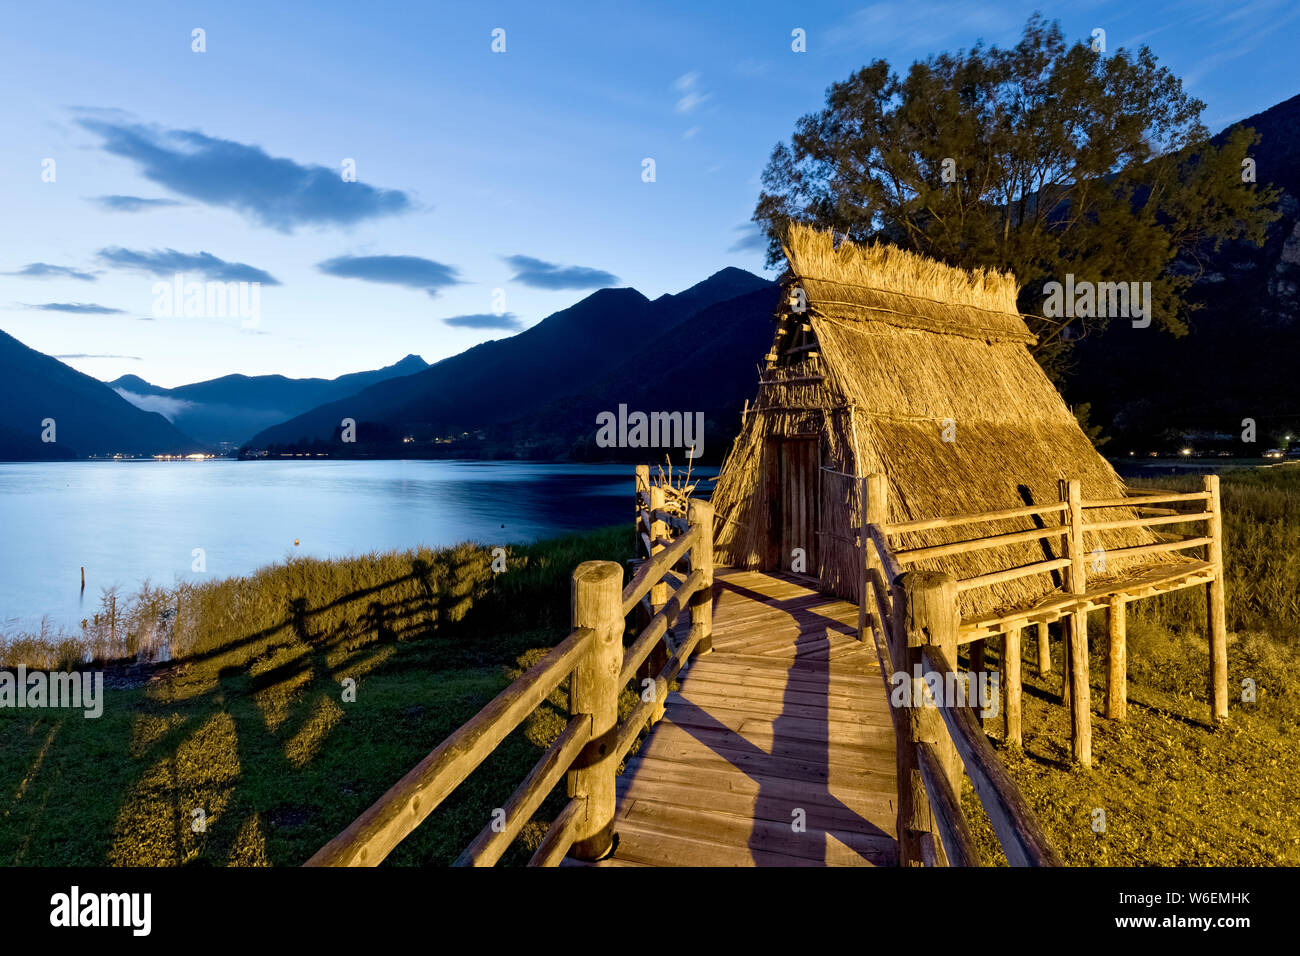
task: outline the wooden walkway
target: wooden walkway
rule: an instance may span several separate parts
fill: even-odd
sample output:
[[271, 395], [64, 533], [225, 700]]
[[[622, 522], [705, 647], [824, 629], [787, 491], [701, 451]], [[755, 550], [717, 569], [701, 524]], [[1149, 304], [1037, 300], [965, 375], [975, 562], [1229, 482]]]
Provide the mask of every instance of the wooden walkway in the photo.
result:
[[680, 689], [667, 697], [665, 714], [618, 778], [617, 847], [613, 856], [595, 865], [706, 866], [752, 866], [893, 865], [897, 862], [895, 737], [874, 643], [857, 641], [857, 605], [825, 597], [790, 575], [719, 569], [715, 579], [713, 653], [693, 658], [680, 679]]

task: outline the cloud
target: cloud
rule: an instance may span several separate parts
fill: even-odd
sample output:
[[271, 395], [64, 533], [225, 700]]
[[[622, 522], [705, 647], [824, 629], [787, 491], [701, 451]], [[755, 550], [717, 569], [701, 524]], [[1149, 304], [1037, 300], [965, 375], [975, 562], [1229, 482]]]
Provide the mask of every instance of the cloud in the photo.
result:
[[70, 353], [68, 354], [57, 354], [51, 357], [62, 360], [67, 359], [122, 359], [138, 361], [143, 360], [137, 356], [112, 354], [94, 353]]
[[[160, 414], [168, 420], [174, 422], [177, 415], [195, 406], [194, 402], [163, 395], [151, 395], [136, 393], [121, 387], [116, 387], [112, 389], [120, 396], [132, 404], [143, 410]], [[97, 356], [102, 357], [131, 358], [128, 356]]]
[[739, 235], [727, 251], [731, 253], [759, 251], [765, 251], [768, 246], [768, 238], [765, 232], [756, 223], [748, 222], [735, 227], [733, 231]]
[[461, 315], [446, 318], [442, 320], [445, 324], [456, 327], [476, 329], [501, 329], [514, 331], [522, 328], [522, 322], [514, 313], [506, 312], [499, 315], [494, 313], [482, 313]]
[[459, 273], [455, 267], [422, 257], [397, 255], [359, 256], [348, 256], [344, 255], [318, 263], [317, 267], [321, 272], [338, 277], [360, 279], [364, 281], [392, 284], [426, 291], [431, 296], [437, 296], [440, 288], [460, 284]]
[[71, 278], [86, 281], [97, 281], [96, 275], [69, 267], [56, 265], [40, 262], [34, 262], [27, 265], [22, 269], [16, 272], [3, 273], [7, 275], [34, 278]]
[[165, 129], [103, 118], [84, 117], [78, 120], [80, 126], [101, 137], [104, 151], [132, 161], [146, 179], [173, 192], [208, 205], [231, 208], [251, 220], [286, 233], [301, 225], [346, 226], [374, 218], [405, 213], [415, 206], [404, 191], [375, 188], [359, 181], [344, 182], [340, 169], [301, 164], [287, 158], [270, 156], [261, 147], [209, 136], [194, 130]]
[[98, 251], [98, 257], [101, 261], [118, 268], [138, 270], [158, 277], [170, 277], [176, 273], [193, 272], [201, 274], [210, 280], [258, 282], [268, 286], [279, 286], [280, 282], [267, 272], [244, 263], [229, 262], [204, 251], [191, 254], [182, 253], [172, 249], [146, 251], [132, 250], [116, 247], [109, 247]]
[[26, 308], [43, 311], [49, 311], [79, 314], [126, 314], [124, 310], [112, 308], [92, 303], [46, 303], [42, 304], [25, 304]]
[[89, 201], [96, 203], [108, 211], [133, 213], [155, 208], [182, 206], [186, 204], [175, 200], [162, 198], [147, 198], [125, 195], [106, 195], [97, 197], [91, 197]]
[[528, 286], [552, 290], [598, 288], [614, 286], [620, 281], [617, 276], [602, 270], [578, 266], [562, 266], [542, 260], [522, 255], [514, 255], [503, 258], [516, 272], [513, 280]]
[[682, 138], [684, 140], [688, 140], [694, 138], [700, 130], [700, 126], [693, 126], [684, 131]]
[[711, 94], [706, 93], [699, 89], [700, 74], [696, 71], [690, 71], [677, 78], [674, 83], [674, 87], [680, 95], [676, 105], [676, 111], [683, 114], [692, 112], [705, 102], [711, 98]]

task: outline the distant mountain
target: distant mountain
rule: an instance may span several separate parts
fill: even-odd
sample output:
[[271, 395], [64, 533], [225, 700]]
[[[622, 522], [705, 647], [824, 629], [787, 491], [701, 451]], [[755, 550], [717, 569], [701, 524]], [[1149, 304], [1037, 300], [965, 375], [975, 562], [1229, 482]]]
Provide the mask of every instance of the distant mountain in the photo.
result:
[[[1260, 184], [1271, 183], [1281, 189], [1280, 219], [1271, 226], [1263, 248], [1239, 242], [1199, 251], [1199, 263], [1185, 262], [1183, 268], [1202, 270], [1188, 297], [1201, 307], [1191, 315], [1189, 335], [1176, 339], [1153, 328], [1135, 329], [1127, 322], [1115, 322], [1102, 334], [1078, 343], [1075, 367], [1066, 390], [1071, 401], [1092, 403], [1091, 421], [1114, 439], [1104, 450], [1122, 455], [1189, 445], [1199, 450], [1220, 449], [1251, 456], [1282, 442], [1286, 433], [1300, 434], [1300, 390], [1295, 385], [1300, 364], [1300, 94], [1228, 128], [1213, 139], [1218, 144], [1238, 125], [1253, 128], [1261, 140], [1251, 151]], [[1259, 434], [1254, 446], [1241, 442], [1245, 419], [1254, 420]]]
[[781, 294], [778, 284], [769, 281], [758, 288], [706, 307], [649, 342], [573, 395], [551, 403], [489, 433], [489, 438], [550, 457], [570, 456], [584, 460], [645, 460], [671, 454], [674, 465], [685, 463], [684, 450], [607, 449], [596, 445], [597, 415], [606, 411], [617, 414], [620, 403], [631, 411], [702, 414], [704, 422], [703, 462], [716, 462], [725, 455], [739, 427], [742, 407], [755, 396], [762, 359], [772, 344], [774, 314]]
[[[200, 443], [186, 435], [161, 415], [142, 410], [119, 396], [109, 386], [27, 346], [4, 332], [0, 332], [0, 460], [48, 460], [120, 453], [138, 455], [190, 453], [202, 450]], [[42, 441], [46, 419], [53, 420], [53, 442]]]
[[[632, 288], [602, 289], [512, 337], [487, 342], [434, 364], [423, 372], [374, 385], [344, 399], [328, 403], [257, 434], [248, 444], [251, 449], [332, 440], [346, 417], [358, 422], [359, 441], [368, 433], [384, 440], [409, 433], [421, 442], [471, 431], [498, 430], [525, 415], [586, 392], [627, 362], [630, 374], [649, 379], [695, 345], [689, 341], [666, 345], [662, 340], [710, 307], [743, 294], [774, 287], [771, 282], [739, 269], [727, 268], [680, 293], [665, 295], [651, 301]], [[652, 343], [669, 350], [654, 357], [645, 352]]]
[[299, 414], [318, 405], [358, 392], [376, 383], [416, 373], [428, 368], [428, 363], [413, 353], [392, 365], [376, 370], [345, 374], [333, 379], [312, 378], [294, 379], [279, 375], [249, 376], [236, 374], [168, 389], [154, 385], [134, 375], [125, 375], [108, 383], [119, 395], [141, 408], [162, 414], [184, 431], [209, 444], [224, 442], [239, 444], [258, 431]]

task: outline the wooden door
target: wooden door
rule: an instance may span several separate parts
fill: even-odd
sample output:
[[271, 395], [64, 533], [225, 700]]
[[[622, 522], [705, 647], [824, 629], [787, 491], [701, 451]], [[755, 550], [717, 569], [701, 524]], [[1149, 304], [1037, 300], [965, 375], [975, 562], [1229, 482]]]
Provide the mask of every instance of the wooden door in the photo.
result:
[[[818, 575], [818, 512], [820, 493], [820, 441], [816, 438], [785, 438], [778, 442], [778, 499], [780, 503], [779, 550], [779, 567], [786, 571], [796, 570], [814, 576]], [[795, 567], [796, 549], [802, 549], [804, 560], [801, 567]]]

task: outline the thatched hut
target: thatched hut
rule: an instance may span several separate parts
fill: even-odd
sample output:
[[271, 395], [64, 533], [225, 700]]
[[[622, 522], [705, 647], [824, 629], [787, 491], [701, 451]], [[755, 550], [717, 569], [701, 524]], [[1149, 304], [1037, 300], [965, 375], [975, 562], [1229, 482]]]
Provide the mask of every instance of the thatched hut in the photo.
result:
[[[718, 560], [735, 566], [805, 571], [819, 578], [824, 589], [857, 601], [860, 585], [860, 476], [884, 475], [888, 524], [953, 515], [991, 512], [1060, 501], [1059, 480], [1078, 479], [1085, 500], [1114, 500], [1126, 493], [1118, 475], [1096, 450], [1027, 348], [1034, 340], [1016, 309], [1016, 284], [1009, 274], [962, 271], [889, 246], [834, 245], [830, 234], [795, 225], [786, 238], [788, 292], [758, 390], [715, 487]], [[1089, 532], [1087, 551], [1107, 556], [1089, 571], [1088, 586], [1131, 577], [1143, 569], [1189, 561], [1169, 550], [1129, 556], [1119, 549], [1155, 544], [1167, 537], [1140, 527]], [[1057, 556], [1062, 546], [1059, 537], [945, 556], [914, 564], [965, 579]], [[1034, 574], [963, 591], [963, 620], [1031, 606], [1063, 586], [1057, 574]], [[901, 534], [897, 548], [926, 547], [970, 538], [970, 527], [940, 527]], [[998, 521], [980, 528], [982, 536], [1043, 528], [1042, 518], [1030, 515]], [[1129, 507], [1090, 512], [1091, 519], [1121, 521], [1136, 517]]]

